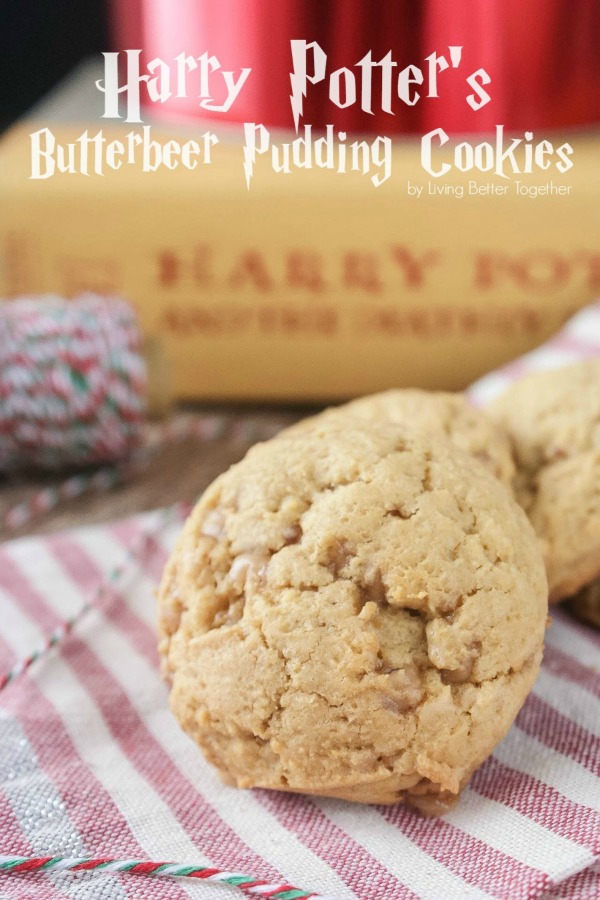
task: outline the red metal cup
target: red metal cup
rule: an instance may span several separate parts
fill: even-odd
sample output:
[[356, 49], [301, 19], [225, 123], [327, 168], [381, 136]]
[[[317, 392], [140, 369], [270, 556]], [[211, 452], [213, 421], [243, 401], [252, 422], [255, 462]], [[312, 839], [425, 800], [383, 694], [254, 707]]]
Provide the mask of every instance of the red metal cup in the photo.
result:
[[519, 0], [505, 0], [508, 19], [519, 22], [519, 28], [506, 29], [507, 58], [506, 66], [510, 76], [510, 92], [506, 101], [513, 112], [514, 126], [520, 129], [574, 127], [600, 121], [600, 5], [597, 0], [579, 0], [575, 3], [564, 0], [530, 0], [526, 4]]
[[[225, 70], [253, 69], [229, 112], [211, 113], [200, 107], [197, 95], [152, 105], [153, 116], [164, 120], [209, 118], [235, 122], [259, 122], [269, 127], [289, 128], [294, 125], [290, 101], [291, 39], [316, 40], [328, 56], [328, 73], [345, 66], [357, 75], [356, 65], [370, 50], [377, 61], [390, 51], [399, 71], [409, 64], [426, 67], [425, 57], [435, 51], [448, 57], [449, 44], [463, 47], [461, 67], [439, 73], [439, 98], [422, 97], [414, 107], [394, 98], [392, 115], [382, 111], [378, 103], [378, 76], [374, 78], [375, 100], [371, 114], [360, 109], [360, 101], [341, 109], [329, 99], [327, 80], [308, 89], [302, 121], [320, 130], [327, 124], [356, 133], [389, 134], [423, 132], [440, 126], [449, 132], [487, 131], [500, 123], [513, 130], [551, 128], [600, 122], [600, 4], [593, 0], [481, 0], [456, 5], [445, 0], [380, 0], [375, 4], [366, 0], [177, 0], [112, 0], [117, 49], [143, 48], [145, 61], [156, 57], [172, 62], [183, 51], [193, 57], [207, 52], [217, 57]], [[489, 103], [475, 112], [467, 103], [467, 76], [481, 67], [491, 76]]]
[[[423, 26], [423, 48], [426, 53], [453, 43], [463, 47], [463, 63], [454, 78], [448, 78], [439, 101], [426, 100], [423, 104], [423, 131], [440, 126], [449, 132], [472, 132], [489, 130], [499, 123], [514, 131], [551, 129], [584, 125], [600, 121], [600, 6], [596, 0], [581, 0], [576, 4], [566, 0], [472, 0], [467, 4], [451, 4], [444, 0], [427, 0]], [[492, 99], [486, 106], [477, 111], [471, 109], [464, 98], [470, 92], [464, 80], [465, 75], [479, 68], [484, 67], [492, 79], [487, 89]]]
[[[207, 51], [218, 58], [224, 69], [252, 68], [252, 72], [229, 112], [212, 114], [200, 108], [197, 97], [173, 98], [164, 105], [152, 104], [153, 115], [164, 120], [210, 118], [235, 122], [259, 122], [271, 127], [293, 128], [293, 117], [290, 101], [291, 39], [316, 40], [328, 56], [328, 73], [342, 66], [352, 69], [370, 49], [376, 61], [390, 51], [401, 66], [415, 61], [414, 40], [418, 40], [420, 15], [413, 0], [382, 0], [376, 9], [364, 0], [199, 0], [178, 0], [176, 9], [169, 0], [134, 0], [135, 10], [124, 0], [113, 0], [113, 15], [117, 49], [142, 48], [145, 61], [157, 57], [171, 62], [182, 51], [191, 56], [198, 56]], [[398, 100], [394, 105], [394, 115], [382, 114], [375, 102], [372, 114], [361, 111], [359, 102], [342, 110], [329, 100], [327, 81], [310, 87], [305, 100], [303, 121], [318, 129], [331, 123], [337, 128], [356, 132], [395, 133], [419, 130], [419, 107], [407, 107]], [[138, 13], [137, 36], [132, 25]]]

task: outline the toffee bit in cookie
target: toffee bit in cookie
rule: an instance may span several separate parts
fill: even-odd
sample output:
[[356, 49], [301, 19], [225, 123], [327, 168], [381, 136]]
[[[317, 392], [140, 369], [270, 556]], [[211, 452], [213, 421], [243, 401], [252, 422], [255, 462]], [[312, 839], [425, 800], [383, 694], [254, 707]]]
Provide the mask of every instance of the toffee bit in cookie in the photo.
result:
[[407, 520], [411, 518], [415, 514], [415, 510], [410, 511], [400, 508], [395, 508], [387, 511], [386, 514], [388, 516], [402, 519]]
[[356, 547], [350, 542], [342, 538], [336, 538], [327, 550], [328, 563], [327, 564], [329, 570], [335, 577], [339, 576], [356, 553]]
[[286, 544], [295, 544], [300, 542], [302, 537], [302, 526], [298, 523], [293, 525], [287, 526], [283, 529], [282, 534]]
[[372, 601], [368, 601], [362, 605], [358, 612], [359, 618], [365, 621], [370, 621], [374, 619], [378, 615], [379, 609], [378, 604]]
[[213, 622], [213, 627], [218, 628], [232, 625], [240, 621], [243, 613], [244, 604], [243, 600], [240, 599], [233, 602], [224, 609], [217, 612], [214, 617]]
[[439, 791], [437, 785], [432, 784], [428, 779], [424, 779], [408, 791], [407, 802], [425, 815], [431, 817], [439, 817], [451, 811], [457, 802], [457, 795], [453, 794], [449, 791]]
[[[450, 441], [381, 421], [375, 429], [365, 429], [363, 420], [329, 419], [255, 447], [206, 491], [185, 525], [159, 590], [162, 669], [172, 684], [170, 700], [175, 716], [228, 783], [338, 797], [360, 802], [409, 803], [432, 815], [446, 811], [474, 771], [504, 736], [533, 684], [539, 667], [547, 610], [547, 586], [540, 549], [531, 525], [503, 484]], [[390, 517], [389, 510], [415, 510], [409, 519]]]
[[368, 602], [372, 602], [380, 606], [387, 604], [387, 595], [381, 569], [377, 566], [370, 563], [364, 573], [362, 585], [362, 591], [364, 596]]
[[172, 605], [161, 608], [159, 615], [159, 621], [160, 629], [165, 633], [169, 635], [174, 634], [179, 627], [183, 610], [180, 604], [174, 603]]
[[208, 537], [212, 537], [216, 539], [221, 539], [225, 533], [225, 517], [223, 511], [217, 508], [208, 512], [201, 524], [201, 533]]
[[387, 675], [385, 685], [386, 690], [382, 697], [382, 705], [387, 709], [402, 714], [409, 712], [418, 706], [425, 696], [421, 675], [417, 667], [410, 662], [404, 669], [391, 669], [386, 673], [385, 668], [381, 671]]
[[481, 648], [480, 642], [476, 641], [467, 652], [456, 668], [450, 669], [441, 669], [442, 680], [444, 684], [462, 684], [469, 681], [473, 672], [474, 666], [480, 652]]
[[229, 578], [234, 588], [238, 593], [242, 592], [248, 580], [252, 578], [256, 582], [260, 581], [264, 578], [270, 555], [263, 550], [255, 550], [257, 551], [241, 554], [234, 558], [229, 573]]

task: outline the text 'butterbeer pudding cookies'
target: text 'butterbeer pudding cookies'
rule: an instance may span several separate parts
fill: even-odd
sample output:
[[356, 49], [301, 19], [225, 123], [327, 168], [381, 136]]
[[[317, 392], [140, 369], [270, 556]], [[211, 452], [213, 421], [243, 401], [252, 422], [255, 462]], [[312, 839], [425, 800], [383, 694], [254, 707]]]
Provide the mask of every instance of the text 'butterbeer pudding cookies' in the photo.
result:
[[518, 381], [487, 407], [487, 411], [506, 431], [512, 440], [518, 470], [517, 497], [526, 510], [536, 532], [542, 541], [549, 582], [550, 600], [557, 601], [571, 595], [600, 575], [600, 359], [594, 359], [558, 369], [533, 373]]
[[538, 674], [547, 612], [547, 582], [537, 540], [525, 514], [497, 478], [446, 439], [430, 437], [385, 423], [366, 430], [364, 420], [326, 421], [257, 446], [209, 487], [189, 518], [166, 569], [159, 594], [162, 668], [172, 684], [171, 705], [178, 719], [226, 780], [241, 787], [255, 786], [339, 797], [362, 802], [410, 802], [429, 812], [443, 812], [509, 728]]

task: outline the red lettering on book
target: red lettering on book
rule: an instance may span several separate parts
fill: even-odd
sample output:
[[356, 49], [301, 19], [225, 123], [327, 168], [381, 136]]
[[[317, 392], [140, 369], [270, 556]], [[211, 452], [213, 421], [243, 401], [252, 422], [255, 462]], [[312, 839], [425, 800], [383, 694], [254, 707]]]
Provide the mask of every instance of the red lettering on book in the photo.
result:
[[163, 287], [171, 287], [176, 284], [179, 279], [179, 270], [180, 268], [178, 256], [172, 251], [163, 251], [158, 253], [157, 258], [158, 268], [158, 272], [157, 276], [158, 280]]
[[382, 289], [382, 284], [379, 274], [380, 261], [376, 254], [366, 252], [350, 251], [343, 257], [343, 278], [344, 286], [350, 289], [360, 289], [370, 293], [379, 293]]
[[265, 261], [261, 253], [254, 250], [245, 252], [241, 255], [238, 263], [231, 273], [229, 279], [229, 283], [232, 288], [241, 288], [249, 283], [261, 292], [268, 292], [272, 290], [274, 285], [265, 263]]
[[323, 276], [323, 259], [321, 255], [315, 252], [307, 251], [291, 251], [287, 257], [287, 283], [290, 288], [304, 288], [314, 293], [322, 293], [327, 286]]
[[527, 253], [514, 263], [514, 269], [515, 279], [520, 286], [527, 290], [542, 291], [553, 291], [562, 286], [568, 281], [571, 271], [571, 266], [563, 257], [551, 251], [538, 250]]
[[492, 289], [505, 280], [510, 280], [524, 290], [531, 292], [552, 292], [565, 285], [571, 279], [573, 264], [561, 255], [549, 250], [540, 249], [530, 251], [517, 257], [510, 257], [504, 254], [494, 253], [480, 253], [475, 258], [474, 282], [477, 287], [483, 290]]
[[391, 246], [391, 254], [394, 261], [401, 269], [404, 275], [406, 286], [413, 288], [419, 288], [423, 286], [426, 278], [426, 270], [439, 262], [439, 252], [432, 250], [427, 251], [419, 258], [404, 246], [396, 245]]

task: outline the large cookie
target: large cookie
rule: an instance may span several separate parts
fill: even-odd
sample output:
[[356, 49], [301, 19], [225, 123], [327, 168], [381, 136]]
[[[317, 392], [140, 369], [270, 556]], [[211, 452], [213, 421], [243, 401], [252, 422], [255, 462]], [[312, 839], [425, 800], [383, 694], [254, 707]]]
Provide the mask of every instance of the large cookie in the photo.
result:
[[507, 486], [512, 486], [515, 470], [510, 441], [506, 433], [484, 413], [470, 405], [463, 394], [446, 392], [432, 392], [416, 389], [394, 389], [359, 398], [343, 405], [327, 409], [318, 415], [303, 420], [286, 429], [282, 434], [293, 433], [312, 426], [325, 418], [329, 420], [347, 415], [373, 422], [389, 422], [414, 429], [418, 429], [434, 436], [446, 437], [470, 455], [477, 459]]
[[571, 609], [576, 616], [588, 624], [600, 629], [600, 580], [595, 580], [584, 588], [575, 596], [571, 599], [569, 604]]
[[587, 361], [559, 369], [534, 373], [517, 382], [488, 407], [487, 411], [511, 436], [518, 468], [517, 493], [543, 543], [551, 601], [557, 601], [575, 592], [600, 575], [600, 359]]
[[384, 423], [367, 434], [362, 421], [324, 422], [308, 430], [260, 444], [210, 486], [190, 516], [165, 571], [159, 594], [160, 648], [165, 676], [172, 682], [171, 705], [180, 722], [227, 781], [242, 787], [262, 787], [385, 803], [407, 800], [432, 813], [445, 809], [507, 731], [534, 682], [540, 662], [547, 611], [547, 583], [538, 543], [527, 517], [498, 479], [446, 440], [429, 439]]

